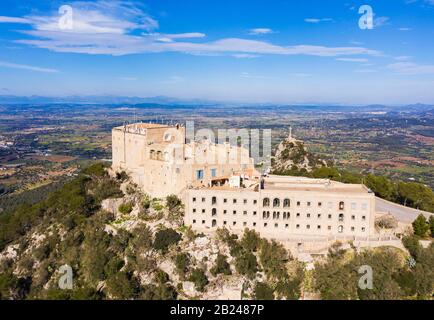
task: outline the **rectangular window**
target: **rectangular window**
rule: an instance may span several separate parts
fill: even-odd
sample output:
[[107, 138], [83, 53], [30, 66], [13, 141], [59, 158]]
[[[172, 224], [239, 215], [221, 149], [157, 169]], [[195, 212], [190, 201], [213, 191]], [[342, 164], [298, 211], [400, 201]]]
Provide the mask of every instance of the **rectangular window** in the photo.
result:
[[205, 224], [207, 222], [204, 220], [202, 220], [202, 224]]
[[237, 199], [233, 199], [233, 204], [236, 204], [237, 203]]
[[355, 227], [351, 227], [351, 231], [354, 231], [355, 229]]
[[202, 197], [202, 202], [205, 202], [206, 200], [206, 198]]
[[289, 224], [285, 224], [285, 228], [289, 228]]
[[223, 214], [227, 214], [227, 210], [225, 210], [224, 209]]
[[244, 199], [243, 203], [244, 201], [244, 204], [247, 204], [247, 199]]
[[247, 215], [247, 211], [244, 211], [243, 214], [246, 215]]
[[243, 222], [243, 226], [247, 226], [247, 222]]
[[316, 216], [320, 219], [321, 218], [321, 214], [319, 214]]
[[366, 228], [364, 227], [362, 227], [362, 232], [365, 232]]
[[213, 168], [212, 170], [211, 168], [211, 177], [213, 177], [213, 178], [217, 176], [217, 169]]
[[197, 170], [196, 173], [196, 179], [198, 180], [202, 180], [204, 177], [204, 171], [202, 170]]
[[222, 200], [224, 201], [222, 202], [227, 203], [227, 199], [226, 198]]
[[297, 224], [296, 227], [298, 229], [301, 227], [299, 226], [301, 225]]
[[362, 220], [365, 221], [366, 220], [366, 216], [362, 216]]
[[351, 203], [351, 208], [352, 210], [356, 210], [357, 205], [355, 204], [357, 203]]
[[237, 211], [235, 210], [234, 209], [233, 214], [236, 215]]
[[351, 218], [353, 220], [355, 220], [355, 215], [352, 215]]
[[322, 206], [322, 202], [318, 202], [318, 207], [321, 207]]
[[193, 212], [194, 213], [196, 213], [196, 209], [194, 207]]
[[196, 202], [196, 198], [194, 196], [192, 199], [192, 202]]
[[227, 221], [224, 221], [223, 224], [226, 225], [227, 225]]
[[197, 223], [196, 222], [196, 220], [193, 220], [193, 224]]
[[309, 229], [310, 229], [310, 225], [307, 225], [306, 228]]
[[264, 223], [264, 227], [267, 227], [268, 224], [266, 223]]
[[321, 225], [318, 225], [317, 228], [319, 231], [321, 229]]
[[300, 217], [300, 213], [298, 213], [297, 212], [296, 217]]
[[202, 209], [202, 213], [205, 213], [205, 209]]
[[332, 215], [330, 213], [328, 216], [328, 219], [332, 219]]
[[300, 206], [301, 202], [300, 204], [300, 201], [297, 201], [297, 206]]
[[253, 200], [253, 204], [257, 204], [257, 200]]
[[307, 202], [307, 206], [310, 207], [311, 206], [311, 202]]
[[256, 222], [255, 223], [254, 221], [253, 226], [256, 227]]
[[255, 211], [253, 211], [253, 215], [256, 216], [257, 214], [257, 212]]
[[331, 226], [328, 226], [328, 230], [331, 230]]
[[276, 222], [274, 226], [276, 228], [278, 228], [278, 224]]

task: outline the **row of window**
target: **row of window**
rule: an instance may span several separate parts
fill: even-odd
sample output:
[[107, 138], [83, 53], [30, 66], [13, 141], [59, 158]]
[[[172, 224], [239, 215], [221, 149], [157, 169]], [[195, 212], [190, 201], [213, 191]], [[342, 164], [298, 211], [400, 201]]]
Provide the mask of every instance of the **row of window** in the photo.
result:
[[[278, 198], [273, 199], [272, 207], [276, 208], [281, 207], [281, 203], [284, 208], [289, 208], [291, 205], [291, 201], [287, 198], [282, 201]], [[270, 198], [264, 198], [262, 202], [262, 207], [270, 207]], [[345, 210], [345, 204], [342, 200], [338, 205], [338, 210]], [[212, 205], [217, 205], [217, 197], [213, 196], [211, 200]], [[351, 205], [351, 210], [357, 210], [357, 203], [352, 202]], [[361, 203], [361, 210], [367, 210], [367, 203]], [[236, 204], [239, 203], [237, 198], [232, 198], [232, 204]], [[328, 208], [333, 210], [333, 203], [328, 201]], [[311, 207], [313, 203], [309, 201], [305, 203], [307, 207]], [[323, 206], [322, 202], [317, 202], [317, 207], [321, 208]], [[192, 197], [192, 202], [194, 203], [198, 201], [196, 197]], [[242, 202], [244, 204], [248, 204], [248, 199], [243, 199]], [[206, 197], [201, 198], [202, 203], [206, 203]], [[297, 207], [301, 206], [301, 201], [297, 201], [296, 204]], [[254, 199], [253, 198], [252, 203], [256, 205], [258, 200]], [[224, 198], [222, 203], [228, 203], [228, 199]], [[202, 172], [201, 178], [203, 178], [203, 170]]]
[[[281, 215], [281, 212], [278, 212], [274, 211], [271, 215], [270, 211], [263, 211], [262, 215], [263, 219], [268, 219], [272, 216], [272, 219], [280, 219]], [[283, 212], [282, 215], [282, 219], [285, 220], [289, 219], [291, 215], [290, 212]], [[338, 216], [338, 220], [340, 221], [344, 221], [344, 214], [339, 214]], [[217, 209], [213, 208], [211, 212], [213, 217], [217, 215]], [[307, 212], [306, 217], [307, 218], [311, 218], [313, 215]], [[322, 214], [318, 214], [316, 215], [317, 219], [321, 219], [322, 218]], [[351, 220], [356, 220], [356, 216], [355, 215], [351, 215]], [[364, 215], [361, 217], [362, 221], [366, 221], [366, 216]], [[193, 213], [197, 213], [197, 209], [193, 207], [192, 212]], [[202, 215], [206, 213], [206, 209], [202, 209], [201, 211]], [[233, 210], [232, 212], [233, 216], [237, 214], [237, 210]], [[257, 211], [253, 211], [252, 213], [253, 217], [257, 215]], [[301, 217], [301, 213], [296, 213], [296, 217], [299, 218]], [[328, 219], [332, 219], [332, 214], [327, 214]], [[242, 211], [243, 215], [248, 215], [248, 211]], [[223, 210], [223, 214], [227, 214], [229, 210]]]
[[[343, 234], [344, 230], [344, 226], [338, 226], [338, 232]], [[216, 220], [212, 220], [212, 227], [216, 227], [217, 226], [217, 222]], [[305, 226], [305, 229], [310, 230], [312, 229], [310, 224], [309, 226], [309, 224]], [[272, 226], [267, 223], [263, 223], [263, 227], [266, 228], [270, 226]], [[237, 226], [238, 221], [232, 221], [232, 226]], [[322, 225], [317, 225], [316, 228], [318, 230], [322, 230]], [[242, 224], [243, 228], [248, 226], [247, 222], [243, 222]], [[327, 226], [327, 230], [329, 231], [333, 230], [331, 225]], [[351, 232], [355, 232], [355, 228], [356, 227], [352, 226], [350, 228]], [[223, 221], [223, 226], [228, 226], [228, 222], [227, 221]], [[278, 223], [274, 223], [274, 228], [279, 228], [279, 224]], [[253, 227], [257, 227], [257, 223], [253, 221], [252, 226]], [[296, 228], [297, 229], [301, 229], [301, 225], [297, 223]], [[366, 231], [366, 227], [362, 227], [361, 229], [362, 233]], [[206, 220], [201, 220], [202, 225], [206, 225]], [[193, 224], [197, 224], [198, 223], [196, 219], [193, 219]], [[284, 224], [284, 228], [289, 228], [289, 224]]]

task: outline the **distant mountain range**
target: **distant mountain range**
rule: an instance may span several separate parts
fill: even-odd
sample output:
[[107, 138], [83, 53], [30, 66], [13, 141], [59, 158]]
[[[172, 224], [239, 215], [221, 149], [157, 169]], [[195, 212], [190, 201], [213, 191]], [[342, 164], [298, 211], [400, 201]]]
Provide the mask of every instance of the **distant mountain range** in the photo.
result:
[[290, 103], [286, 104], [270, 103], [249, 103], [221, 102], [209, 100], [193, 99], [181, 99], [163, 96], [147, 97], [114, 96], [110, 95], [98, 95], [84, 96], [76, 95], [63, 97], [29, 96], [0, 95], [0, 104], [27, 104], [31, 105], [54, 104], [78, 104], [131, 105], [137, 107], [149, 107], [150, 104], [165, 106], [210, 106], [210, 105], [222, 107], [226, 106], [233, 107], [265, 108], [280, 109], [288, 111], [292, 110], [297, 111], [312, 112], [316, 111], [337, 112], [402, 112], [421, 112], [434, 111], [434, 105], [426, 104], [414, 104], [397, 106], [376, 104], [372, 105], [345, 105], [337, 103]]

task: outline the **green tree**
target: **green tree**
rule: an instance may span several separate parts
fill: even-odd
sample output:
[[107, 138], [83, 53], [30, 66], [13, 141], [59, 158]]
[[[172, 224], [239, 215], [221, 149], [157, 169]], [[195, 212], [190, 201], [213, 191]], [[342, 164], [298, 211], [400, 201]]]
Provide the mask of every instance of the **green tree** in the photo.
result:
[[215, 265], [212, 267], [210, 271], [213, 276], [217, 276], [218, 274], [231, 275], [231, 271], [229, 263], [227, 262], [227, 258], [226, 256], [219, 253], [216, 260]]
[[257, 260], [255, 255], [249, 252], [245, 252], [238, 256], [236, 258], [235, 263], [235, 267], [237, 271], [239, 274], [248, 276], [250, 278], [254, 278], [256, 274], [258, 271], [258, 265]]
[[159, 231], [158, 231], [155, 236], [155, 241], [154, 239], [153, 247], [154, 249], [163, 252], [161, 253], [166, 253], [169, 247], [170, 246], [177, 243], [181, 240], [181, 235], [174, 230], [172, 229], [164, 229]]
[[254, 299], [257, 300], [274, 300], [274, 292], [273, 288], [266, 283], [261, 282], [257, 282], [254, 289]]
[[184, 278], [186, 273], [187, 273], [189, 268], [190, 262], [191, 259], [189, 254], [187, 253], [180, 253], [175, 256], [175, 266], [177, 271], [181, 277], [182, 278]]
[[413, 228], [414, 234], [421, 237], [424, 237], [429, 229], [429, 226], [425, 217], [423, 214], [420, 214], [414, 221], [412, 224]]
[[194, 283], [195, 285], [196, 290], [202, 292], [204, 291], [205, 287], [209, 282], [207, 277], [202, 269], [196, 268], [197, 269], [193, 269], [188, 280]]

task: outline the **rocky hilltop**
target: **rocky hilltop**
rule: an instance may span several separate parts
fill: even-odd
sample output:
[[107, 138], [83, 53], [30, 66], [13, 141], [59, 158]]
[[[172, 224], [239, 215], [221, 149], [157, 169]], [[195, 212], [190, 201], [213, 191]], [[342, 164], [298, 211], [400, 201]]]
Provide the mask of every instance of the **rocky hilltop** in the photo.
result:
[[309, 172], [318, 167], [327, 167], [327, 162], [319, 158], [313, 154], [308, 151], [303, 141], [295, 139], [292, 135], [291, 129], [289, 136], [284, 140], [280, 142], [278, 146], [272, 159], [272, 171], [276, 173], [284, 173], [291, 170], [301, 170]]

